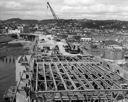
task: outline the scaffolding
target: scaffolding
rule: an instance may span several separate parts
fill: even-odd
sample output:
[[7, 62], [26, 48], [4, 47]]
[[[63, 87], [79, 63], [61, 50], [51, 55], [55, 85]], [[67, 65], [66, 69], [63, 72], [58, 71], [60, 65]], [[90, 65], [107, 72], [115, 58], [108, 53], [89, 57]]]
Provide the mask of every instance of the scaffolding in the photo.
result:
[[49, 102], [53, 101], [60, 102], [107, 102], [117, 102], [121, 100], [123, 101], [121, 102], [126, 102], [123, 100], [127, 100], [128, 96], [128, 90], [126, 89], [122, 89], [122, 88], [121, 84], [126, 83], [126, 80], [124, 79], [116, 73], [114, 73], [109, 69], [105, 67], [98, 62], [94, 58], [86, 56], [80, 56], [72, 57], [59, 55], [53, 56], [45, 56], [39, 55], [41, 56], [35, 56], [34, 69], [32, 81], [33, 82], [32, 87], [35, 92], [38, 101], [40, 102], [44, 101], [45, 102]]

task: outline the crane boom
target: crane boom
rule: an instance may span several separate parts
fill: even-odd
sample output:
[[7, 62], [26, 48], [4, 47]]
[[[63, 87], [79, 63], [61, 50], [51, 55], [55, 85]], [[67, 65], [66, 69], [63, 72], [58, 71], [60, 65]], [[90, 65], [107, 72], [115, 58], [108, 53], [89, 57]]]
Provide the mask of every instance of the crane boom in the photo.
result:
[[[49, 2], [47, 2], [47, 6], [49, 7], [52, 14], [54, 18], [57, 22], [61, 29], [60, 29], [62, 34], [63, 32], [64, 34], [63, 27], [64, 29], [63, 25], [63, 22], [60, 21], [59, 16], [58, 18], [54, 11]], [[70, 31], [66, 29], [69, 34], [70, 32]]]
[[55, 20], [58, 20], [59, 19], [56, 15], [49, 2], [47, 2], [47, 4], [50, 9], [53, 16]]

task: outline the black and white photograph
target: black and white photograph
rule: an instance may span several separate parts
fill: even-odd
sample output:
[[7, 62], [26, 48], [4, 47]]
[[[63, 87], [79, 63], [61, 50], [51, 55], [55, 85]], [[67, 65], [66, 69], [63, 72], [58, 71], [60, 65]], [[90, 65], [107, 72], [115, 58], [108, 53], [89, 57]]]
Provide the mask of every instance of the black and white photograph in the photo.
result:
[[0, 102], [128, 102], [128, 0], [0, 0]]

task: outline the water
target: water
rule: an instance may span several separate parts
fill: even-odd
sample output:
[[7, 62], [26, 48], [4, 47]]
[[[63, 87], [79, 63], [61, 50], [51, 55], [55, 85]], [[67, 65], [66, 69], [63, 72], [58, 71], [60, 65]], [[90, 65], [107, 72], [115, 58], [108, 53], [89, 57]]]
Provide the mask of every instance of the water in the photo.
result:
[[8, 57], [4, 57], [0, 58], [0, 102], [3, 102], [3, 94], [4, 94], [6, 89], [7, 89], [11, 86], [17, 85], [16, 84], [15, 77], [16, 79], [15, 74], [15, 63], [16, 57], [12, 56], [6, 56]]

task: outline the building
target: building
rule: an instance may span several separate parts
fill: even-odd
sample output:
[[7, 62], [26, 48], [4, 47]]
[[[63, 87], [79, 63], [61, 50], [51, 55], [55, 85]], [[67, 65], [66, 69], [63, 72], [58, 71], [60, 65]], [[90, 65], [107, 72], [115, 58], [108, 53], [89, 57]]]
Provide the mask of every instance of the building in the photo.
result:
[[14, 29], [16, 30], [9, 29], [8, 32], [8, 34], [18, 34], [22, 32], [18, 29]]
[[83, 37], [85, 38], [81, 38], [81, 41], [89, 42], [93, 39], [91, 38], [89, 38]]

